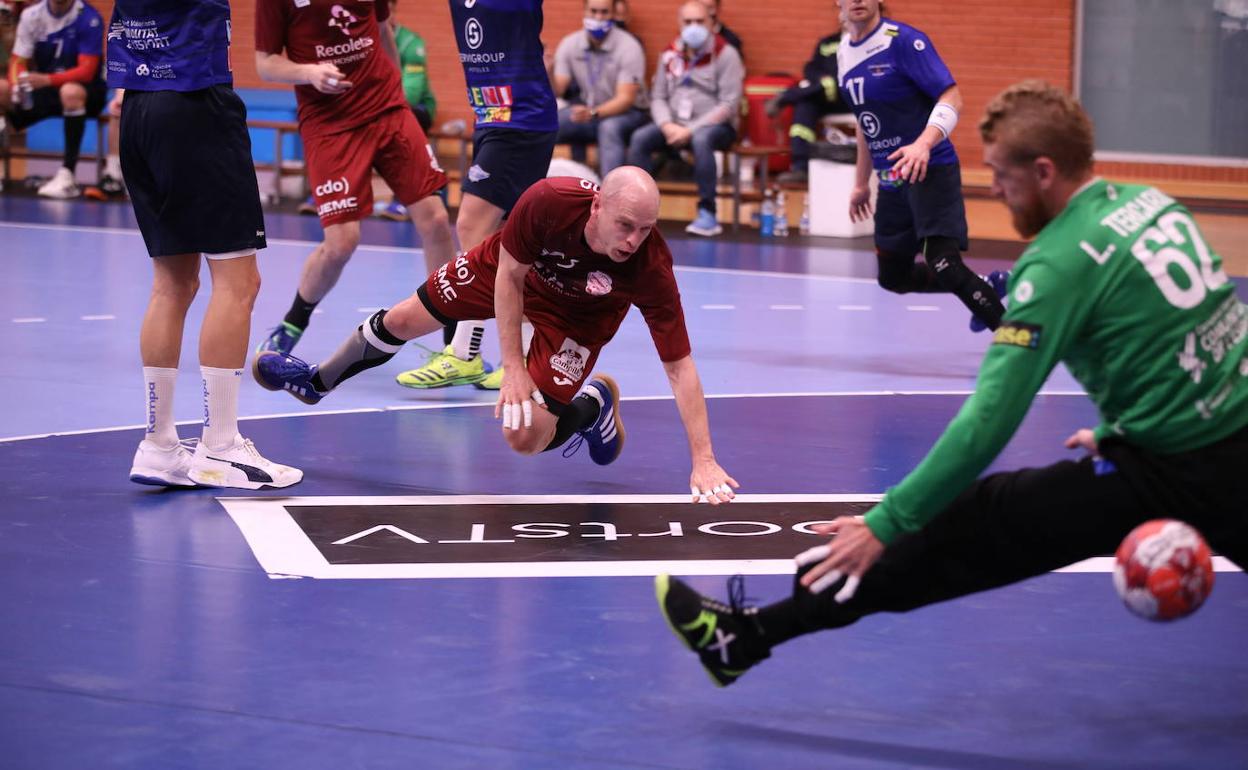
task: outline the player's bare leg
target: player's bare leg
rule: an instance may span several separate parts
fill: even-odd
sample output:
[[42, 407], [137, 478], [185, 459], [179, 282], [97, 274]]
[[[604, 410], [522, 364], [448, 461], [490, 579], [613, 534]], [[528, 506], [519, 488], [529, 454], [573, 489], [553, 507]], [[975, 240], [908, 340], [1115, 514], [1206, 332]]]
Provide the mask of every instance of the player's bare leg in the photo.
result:
[[432, 272], [453, 259], [455, 255], [455, 236], [450, 226], [449, 217], [441, 199], [436, 193], [407, 206], [409, 215], [420, 237], [425, 257], [425, 267], [428, 272]]
[[[497, 389], [501, 383], [501, 368], [492, 372], [487, 372], [480, 350], [486, 324], [479, 320], [460, 321], [445, 328], [444, 335], [445, 350], [431, 357], [425, 365], [399, 375], [398, 382], [406, 387], [431, 388], [462, 384], [474, 384], [485, 389]], [[504, 210], [476, 195], [465, 192], [462, 196], [456, 222], [456, 230], [461, 248], [465, 252], [479, 244], [501, 227]]]
[[259, 384], [269, 390], [285, 390], [304, 403], [315, 404], [342, 382], [366, 370], [385, 364], [399, 352], [405, 342], [442, 328], [442, 323], [431, 315], [416, 293], [388, 309], [382, 309], [373, 314], [348, 337], [331, 356], [317, 365], [309, 365], [300, 359], [273, 351], [266, 351], [257, 355], [253, 363], [253, 375]]

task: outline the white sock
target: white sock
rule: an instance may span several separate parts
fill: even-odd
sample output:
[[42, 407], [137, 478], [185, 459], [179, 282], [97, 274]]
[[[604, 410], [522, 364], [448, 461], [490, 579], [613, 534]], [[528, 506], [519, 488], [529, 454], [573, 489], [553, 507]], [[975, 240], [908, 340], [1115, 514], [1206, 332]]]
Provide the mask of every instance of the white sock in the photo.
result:
[[115, 154], [109, 154], [106, 159], [105, 174], [117, 180], [121, 180], [123, 176], [119, 156]]
[[483, 321], [459, 321], [451, 345], [453, 355], [461, 360], [470, 361], [479, 356], [482, 338], [484, 333], [485, 325]]
[[237, 423], [237, 413], [238, 397], [242, 373], [242, 369], [230, 369], [201, 366], [204, 404], [204, 416], [202, 442], [211, 450], [221, 450], [232, 446], [238, 434]]
[[534, 335], [534, 327], [529, 321], [522, 321], [521, 329], [522, 337], [522, 352], [527, 358], [531, 345], [532, 339]]
[[144, 397], [147, 420], [145, 439], [163, 448], [170, 448], [177, 444], [179, 440], [173, 415], [173, 399], [177, 374], [177, 368], [145, 367], [143, 368], [144, 384]]

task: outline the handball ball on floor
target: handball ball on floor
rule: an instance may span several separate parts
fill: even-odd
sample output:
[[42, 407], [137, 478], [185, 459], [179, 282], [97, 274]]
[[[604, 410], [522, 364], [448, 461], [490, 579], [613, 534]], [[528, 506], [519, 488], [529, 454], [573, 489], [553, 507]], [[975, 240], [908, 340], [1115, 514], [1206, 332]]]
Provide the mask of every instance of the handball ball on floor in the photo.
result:
[[1140, 617], [1156, 621], [1168, 621], [1188, 616], [1201, 606], [1210, 594], [1215, 579], [1210, 548], [1197, 530], [1182, 522], [1170, 519], [1158, 519], [1143, 523], [1130, 532], [1117, 550], [1113, 578], [1115, 588], [1129, 610]]

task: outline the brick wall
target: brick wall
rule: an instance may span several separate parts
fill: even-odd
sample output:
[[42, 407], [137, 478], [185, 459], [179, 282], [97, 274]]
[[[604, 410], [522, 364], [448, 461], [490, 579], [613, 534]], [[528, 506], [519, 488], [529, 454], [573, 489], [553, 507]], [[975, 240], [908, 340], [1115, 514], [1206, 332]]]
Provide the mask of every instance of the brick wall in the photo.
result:
[[[1069, 88], [1073, 79], [1074, 0], [963, 0], [955, 5], [937, 0], [888, 0], [889, 13], [924, 30], [933, 40], [961, 87], [967, 104], [955, 140], [967, 169], [981, 168], [981, 147], [975, 126], [988, 99], [1010, 83], [1028, 77], [1040, 77]], [[817, 39], [835, 26], [836, 4], [831, 0], [723, 0], [722, 17], [743, 38], [749, 74], [785, 71], [798, 74]], [[429, 49], [429, 68], [439, 104], [438, 121], [469, 117], [447, 0], [399, 0], [398, 16], [401, 22], [423, 34]], [[632, 28], [644, 42], [652, 73], [657, 55], [676, 34], [676, 0], [631, 0]], [[1248, 169], [1129, 163], [1101, 163], [1103, 173], [1149, 178], [1248, 184]], [[234, 3], [234, 64], [239, 88], [267, 86], [256, 77], [252, 54], [254, 0]], [[545, 42], [550, 52], [564, 35], [580, 27], [582, 0], [545, 0]], [[112, 3], [91, 1], [106, 14]]]

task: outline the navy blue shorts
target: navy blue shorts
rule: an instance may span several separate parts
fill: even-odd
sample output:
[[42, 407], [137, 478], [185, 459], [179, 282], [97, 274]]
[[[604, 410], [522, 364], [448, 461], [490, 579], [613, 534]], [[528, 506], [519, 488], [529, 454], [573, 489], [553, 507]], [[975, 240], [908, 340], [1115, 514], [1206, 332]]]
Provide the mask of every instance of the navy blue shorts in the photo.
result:
[[151, 257], [193, 253], [225, 253], [265, 248], [265, 228], [243, 102], [230, 87], [219, 85], [191, 92], [126, 90], [121, 117], [120, 152], [123, 174], [139, 226]]
[[473, 134], [473, 163], [468, 172], [468, 176], [462, 187], [462, 192], [473, 194], [502, 209], [505, 215], [509, 213], [522, 193], [547, 175], [555, 144], [556, 132], [535, 132], [511, 129], [479, 128]]
[[968, 247], [966, 218], [959, 164], [928, 166], [926, 178], [921, 182], [913, 184], [881, 182], [876, 203], [874, 240], [878, 251], [896, 255], [913, 256], [922, 250], [923, 240], [931, 236], [942, 236], [956, 239], [964, 252]]

